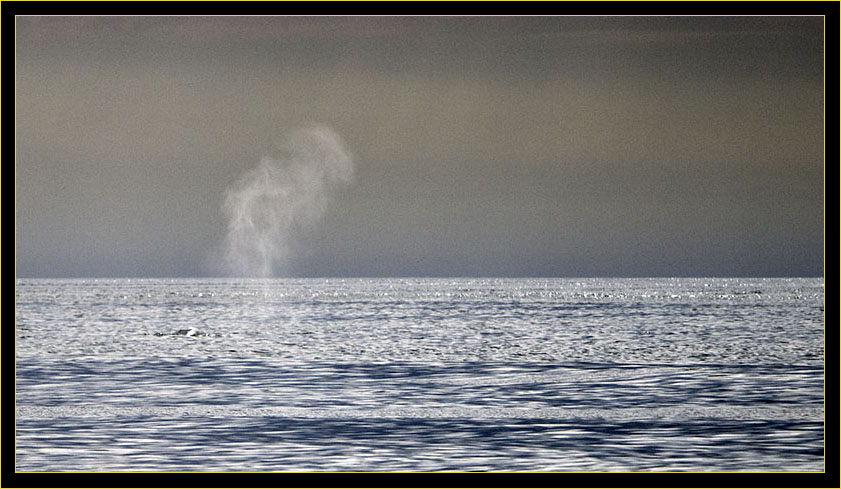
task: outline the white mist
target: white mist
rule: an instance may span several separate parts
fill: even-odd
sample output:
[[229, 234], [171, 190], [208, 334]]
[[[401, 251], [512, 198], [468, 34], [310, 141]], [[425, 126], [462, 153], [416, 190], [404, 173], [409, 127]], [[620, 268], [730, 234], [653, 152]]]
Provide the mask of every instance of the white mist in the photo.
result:
[[319, 125], [293, 131], [285, 140], [280, 158], [264, 157], [255, 168], [248, 171], [226, 190], [222, 210], [227, 219], [227, 232], [223, 246], [223, 260], [226, 273], [231, 276], [252, 277], [271, 277], [280, 272], [290, 259], [292, 238], [304, 227], [316, 223], [323, 215], [336, 188], [353, 181], [354, 169], [353, 160], [340, 136], [326, 126]]

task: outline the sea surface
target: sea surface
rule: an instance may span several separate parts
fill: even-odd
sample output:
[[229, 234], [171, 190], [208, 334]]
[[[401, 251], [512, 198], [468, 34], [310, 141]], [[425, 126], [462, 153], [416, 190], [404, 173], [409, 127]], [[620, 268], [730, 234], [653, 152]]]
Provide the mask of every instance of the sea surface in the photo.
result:
[[20, 279], [16, 281], [16, 471], [23, 471], [687, 471], [824, 471], [824, 291], [822, 278], [767, 279], [653, 278], [649, 279], [107, 279], [66, 280]]

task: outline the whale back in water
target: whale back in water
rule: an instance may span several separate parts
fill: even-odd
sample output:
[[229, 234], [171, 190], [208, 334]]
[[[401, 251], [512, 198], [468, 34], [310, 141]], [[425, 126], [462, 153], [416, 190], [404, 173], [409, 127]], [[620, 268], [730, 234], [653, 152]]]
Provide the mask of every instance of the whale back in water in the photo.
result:
[[165, 333], [157, 332], [153, 334], [156, 336], [183, 336], [188, 337], [211, 336], [208, 333], [201, 331], [194, 327], [189, 328], [181, 329], [171, 333]]

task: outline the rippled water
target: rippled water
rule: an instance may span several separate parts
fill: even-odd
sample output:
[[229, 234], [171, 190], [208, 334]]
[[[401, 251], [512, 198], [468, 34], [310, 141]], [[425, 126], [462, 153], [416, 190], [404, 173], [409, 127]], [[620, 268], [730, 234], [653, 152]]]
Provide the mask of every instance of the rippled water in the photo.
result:
[[16, 288], [16, 470], [21, 471], [393, 471], [626, 471], [659, 470], [726, 471], [823, 471], [824, 296], [822, 279], [570, 279], [127, 280], [18, 280]]

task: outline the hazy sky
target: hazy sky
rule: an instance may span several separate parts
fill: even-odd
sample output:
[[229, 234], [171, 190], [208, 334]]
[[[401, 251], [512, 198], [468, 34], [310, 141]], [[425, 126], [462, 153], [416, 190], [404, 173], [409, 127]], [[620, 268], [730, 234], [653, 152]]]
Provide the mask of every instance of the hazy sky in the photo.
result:
[[269, 17], [102, 18], [18, 17], [16, 24], [16, 271], [18, 276], [217, 276], [218, 247], [225, 240], [227, 221], [221, 207], [229, 189], [266, 156], [277, 155], [288, 132], [320, 123], [341, 137], [355, 167], [352, 183], [333, 189], [321, 218], [288, 236], [289, 257], [279, 273], [297, 276], [816, 276], [823, 274], [823, 17], [669, 18], [563, 18], [303, 18]]

